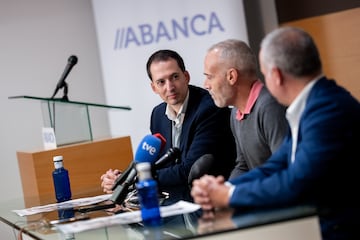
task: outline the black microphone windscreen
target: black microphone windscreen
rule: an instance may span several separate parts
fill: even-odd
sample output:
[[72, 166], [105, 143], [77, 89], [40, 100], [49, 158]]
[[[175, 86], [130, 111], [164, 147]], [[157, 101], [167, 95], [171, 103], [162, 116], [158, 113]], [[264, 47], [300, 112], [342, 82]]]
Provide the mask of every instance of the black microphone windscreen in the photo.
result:
[[176, 148], [170, 148], [165, 154], [154, 163], [154, 167], [155, 169], [159, 169], [163, 167], [169, 163], [170, 162], [174, 161], [178, 158], [180, 157], [180, 149]]
[[188, 177], [188, 183], [191, 184], [194, 179], [197, 179], [206, 174], [209, 173], [210, 170], [214, 163], [215, 159], [213, 155], [211, 154], [205, 154], [196, 160], [192, 166]]
[[123, 183], [126, 179], [131, 171], [135, 168], [135, 166], [134, 162], [131, 162], [127, 169], [123, 172], [121, 174], [115, 181], [112, 187], [112, 190], [116, 190], [114, 189], [119, 185], [123, 184]]
[[78, 60], [77, 56], [73, 55], [71, 55], [68, 59], [68, 63], [69, 63], [73, 65], [75, 65], [78, 61]]
[[117, 186], [109, 199], [111, 201], [117, 204], [122, 204], [126, 197], [129, 192], [129, 188], [134, 182], [137, 172], [135, 168], [132, 168], [130, 172], [123, 183], [123, 184]]

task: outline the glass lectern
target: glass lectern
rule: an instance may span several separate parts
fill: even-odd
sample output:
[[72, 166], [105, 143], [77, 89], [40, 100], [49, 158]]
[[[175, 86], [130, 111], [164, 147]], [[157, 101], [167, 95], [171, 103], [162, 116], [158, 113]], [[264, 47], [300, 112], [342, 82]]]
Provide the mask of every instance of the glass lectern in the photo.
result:
[[46, 98], [21, 95], [23, 96], [12, 96], [8, 99], [24, 99], [37, 100], [41, 102], [41, 107], [44, 124], [45, 127], [54, 129], [57, 145], [59, 146], [73, 143], [93, 140], [93, 135], [91, 127], [91, 121], [89, 107], [98, 107], [112, 109], [131, 110], [131, 108], [126, 106], [119, 106], [99, 104], [86, 102], [72, 101], [54, 98]]

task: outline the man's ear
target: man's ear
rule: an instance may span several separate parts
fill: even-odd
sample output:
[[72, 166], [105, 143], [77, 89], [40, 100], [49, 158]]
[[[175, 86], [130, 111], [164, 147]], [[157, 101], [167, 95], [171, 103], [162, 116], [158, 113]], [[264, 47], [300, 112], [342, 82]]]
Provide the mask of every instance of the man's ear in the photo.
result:
[[152, 80], [150, 84], [152, 89], [155, 94], [157, 94], [157, 90], [153, 81]]
[[184, 74], [187, 82], [189, 85], [190, 79], [190, 73], [186, 70], [185, 69]]
[[272, 79], [274, 79], [274, 83], [278, 86], [284, 85], [283, 84], [284, 78], [282, 71], [278, 67], [274, 67], [271, 69]]
[[227, 75], [226, 73], [227, 78], [226, 79], [229, 83], [230, 85], [234, 85], [236, 82], [238, 78], [238, 74], [239, 74], [237, 70], [238, 69], [232, 68], [231, 68], [227, 70]]

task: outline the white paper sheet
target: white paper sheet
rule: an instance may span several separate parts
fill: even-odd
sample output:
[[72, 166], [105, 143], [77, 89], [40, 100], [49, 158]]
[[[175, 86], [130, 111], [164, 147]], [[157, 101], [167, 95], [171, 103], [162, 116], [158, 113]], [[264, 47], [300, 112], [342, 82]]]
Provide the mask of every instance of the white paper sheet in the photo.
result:
[[[141, 222], [141, 211], [132, 211], [134, 212], [129, 212], [108, 216], [74, 222], [66, 224], [62, 224], [56, 225], [56, 228], [65, 234], [74, 233], [95, 229], [103, 227], [108, 227], [113, 225], [124, 224], [129, 224], [134, 223]], [[161, 216], [165, 217], [193, 212], [200, 209], [200, 205], [184, 201], [180, 201], [176, 203], [168, 206], [160, 207]]]
[[33, 207], [25, 209], [19, 210], [11, 210], [20, 216], [26, 216], [40, 213], [45, 212], [49, 212], [57, 210], [66, 209], [70, 209], [76, 207], [85, 206], [102, 202], [108, 200], [111, 196], [111, 194], [103, 194], [105, 195], [101, 195], [92, 197], [81, 198], [67, 201], [59, 203], [55, 203], [46, 205]]

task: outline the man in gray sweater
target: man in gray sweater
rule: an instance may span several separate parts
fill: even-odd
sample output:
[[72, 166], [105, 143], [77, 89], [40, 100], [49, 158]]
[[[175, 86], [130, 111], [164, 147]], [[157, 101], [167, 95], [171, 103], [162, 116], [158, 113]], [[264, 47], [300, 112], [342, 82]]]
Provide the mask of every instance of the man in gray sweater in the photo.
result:
[[285, 115], [286, 108], [278, 103], [270, 94], [267, 89], [257, 76], [257, 64], [256, 57], [246, 43], [239, 40], [230, 39], [215, 44], [208, 49], [204, 62], [204, 73], [205, 77], [204, 86], [210, 93], [215, 103], [219, 107], [233, 106], [231, 117], [231, 129], [235, 139], [237, 154], [236, 165], [231, 174], [229, 179], [233, 178], [258, 166], [265, 162], [280, 145], [288, 129], [288, 127]]

